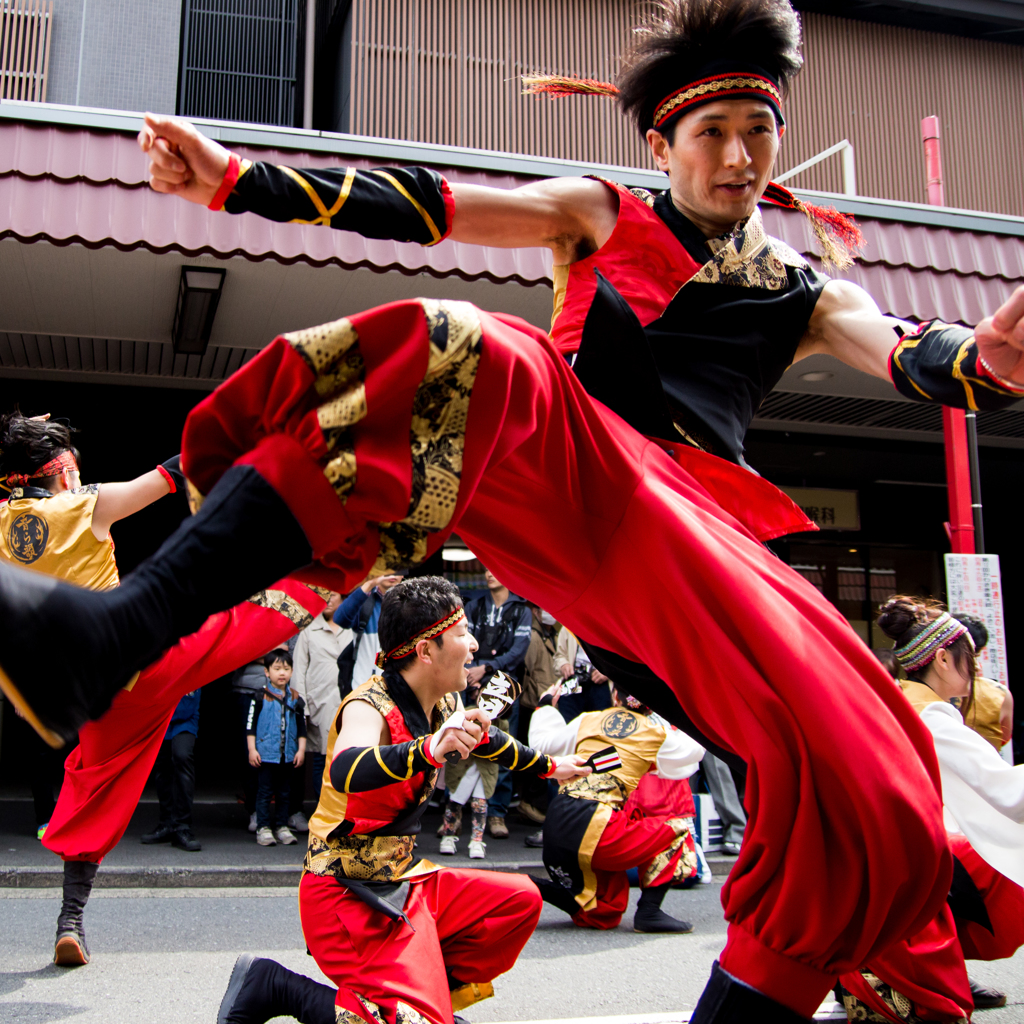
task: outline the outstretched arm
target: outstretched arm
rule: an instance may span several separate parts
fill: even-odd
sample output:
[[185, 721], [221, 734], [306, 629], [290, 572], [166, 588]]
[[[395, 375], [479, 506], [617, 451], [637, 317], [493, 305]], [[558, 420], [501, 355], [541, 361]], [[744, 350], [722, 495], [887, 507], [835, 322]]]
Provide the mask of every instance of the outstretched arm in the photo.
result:
[[918, 325], [883, 315], [870, 295], [858, 286], [846, 281], [831, 281], [823, 290], [794, 360], [818, 353], [826, 353], [859, 370], [892, 382], [899, 392], [912, 399], [968, 409], [999, 409], [1024, 396], [1024, 286], [1018, 288], [994, 315], [985, 319], [974, 329], [932, 321]]
[[167, 474], [158, 468], [150, 471], [130, 481], [101, 484], [92, 516], [91, 529], [97, 540], [105, 540], [112, 524], [139, 511], [172, 491]]
[[508, 190], [463, 184], [448, 185], [438, 173], [422, 168], [387, 168], [363, 172], [353, 168], [297, 169], [239, 160], [231, 152], [181, 119], [148, 114], [138, 144], [150, 156], [150, 183], [154, 190], [207, 206], [213, 204], [230, 212], [253, 211], [274, 220], [321, 224], [357, 231], [365, 235], [433, 244], [449, 234], [457, 241], [503, 247], [550, 247], [557, 263], [571, 263], [603, 245], [614, 228], [618, 209], [616, 194], [598, 181], [580, 178], [551, 179]]

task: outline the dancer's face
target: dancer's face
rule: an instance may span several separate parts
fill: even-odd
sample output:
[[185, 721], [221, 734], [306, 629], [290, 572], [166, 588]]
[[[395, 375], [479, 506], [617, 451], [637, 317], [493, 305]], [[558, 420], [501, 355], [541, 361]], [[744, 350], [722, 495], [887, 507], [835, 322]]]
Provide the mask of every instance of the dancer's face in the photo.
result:
[[460, 692], [466, 689], [467, 681], [467, 671], [478, 648], [477, 642], [470, 631], [467, 621], [463, 619], [442, 635], [444, 641], [440, 646], [433, 640], [425, 642], [434, 667], [433, 674], [441, 692]]
[[685, 115], [677, 122], [672, 142], [653, 129], [646, 134], [657, 167], [669, 175], [672, 199], [680, 210], [709, 238], [729, 231], [739, 222], [750, 216], [770, 179], [783, 130], [777, 125], [771, 108], [762, 101], [735, 99], [706, 104]]

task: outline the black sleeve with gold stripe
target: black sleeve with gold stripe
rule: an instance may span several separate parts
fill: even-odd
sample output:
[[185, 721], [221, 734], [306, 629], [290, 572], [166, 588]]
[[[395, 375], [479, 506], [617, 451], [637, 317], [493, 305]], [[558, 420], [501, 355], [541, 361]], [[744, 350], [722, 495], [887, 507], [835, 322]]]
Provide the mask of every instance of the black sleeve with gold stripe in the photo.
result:
[[492, 725], [486, 741], [474, 749], [473, 754], [487, 760], [495, 761], [500, 765], [512, 771], [522, 771], [543, 777], [551, 774], [555, 767], [554, 761], [548, 756], [523, 745], [515, 739]]
[[243, 161], [239, 178], [223, 207], [230, 213], [254, 212], [273, 221], [320, 225], [354, 231], [366, 237], [433, 244], [445, 237], [450, 228], [445, 198], [450, 192], [444, 178], [435, 171], [425, 168], [383, 168], [363, 172], [351, 167], [297, 169], [260, 162]]
[[408, 742], [370, 747], [351, 747], [341, 751], [333, 760], [330, 773], [331, 785], [340, 793], [363, 792], [380, 788], [397, 782], [408, 781], [414, 774], [435, 770], [438, 766], [427, 757], [423, 747], [431, 736], [423, 736]]
[[971, 410], [998, 410], [1021, 398], [1023, 392], [1011, 390], [989, 373], [981, 362], [973, 333], [971, 329], [934, 320], [920, 325], [915, 332], [903, 336], [890, 356], [890, 372], [897, 390], [909, 399]]

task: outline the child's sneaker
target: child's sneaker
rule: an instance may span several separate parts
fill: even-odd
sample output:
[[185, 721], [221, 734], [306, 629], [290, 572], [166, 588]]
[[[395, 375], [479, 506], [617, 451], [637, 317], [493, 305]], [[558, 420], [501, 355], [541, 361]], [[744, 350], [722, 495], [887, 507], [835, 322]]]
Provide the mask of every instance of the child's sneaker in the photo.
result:
[[470, 859], [485, 859], [486, 844], [483, 841], [477, 840], [471, 840], [468, 849], [468, 855]]
[[449, 835], [441, 837], [439, 853], [446, 855], [455, 855], [457, 851], [457, 845], [458, 839], [454, 836]]
[[256, 812], [252, 812], [249, 818], [248, 829], [249, 833], [256, 833], [257, 829], [257, 817]]
[[269, 827], [265, 826], [257, 829], [256, 834], [256, 840], [259, 845], [266, 846], [276, 845], [276, 840], [273, 833]]
[[290, 816], [287, 823], [287, 827], [295, 833], [305, 833], [309, 831], [308, 821], [302, 811], [297, 811]]
[[277, 841], [283, 845], [292, 845], [297, 843], [297, 838], [287, 826], [282, 826], [276, 830], [274, 834]]

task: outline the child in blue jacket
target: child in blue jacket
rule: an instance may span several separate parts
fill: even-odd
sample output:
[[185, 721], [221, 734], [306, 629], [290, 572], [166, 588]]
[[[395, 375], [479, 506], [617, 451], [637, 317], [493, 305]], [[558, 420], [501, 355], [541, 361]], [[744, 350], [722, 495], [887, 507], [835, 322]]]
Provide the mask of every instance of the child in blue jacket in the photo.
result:
[[[285, 649], [275, 649], [264, 658], [267, 683], [262, 692], [253, 696], [248, 713], [246, 730], [250, 764], [258, 769], [258, 786], [256, 802], [257, 829], [256, 840], [259, 845], [293, 844], [298, 841], [287, 825], [291, 784], [302, 784], [293, 768], [300, 768], [304, 762], [306, 743], [306, 730], [303, 700], [289, 686], [292, 670], [292, 657]], [[272, 795], [275, 802], [275, 823], [272, 829], [270, 804]]]

